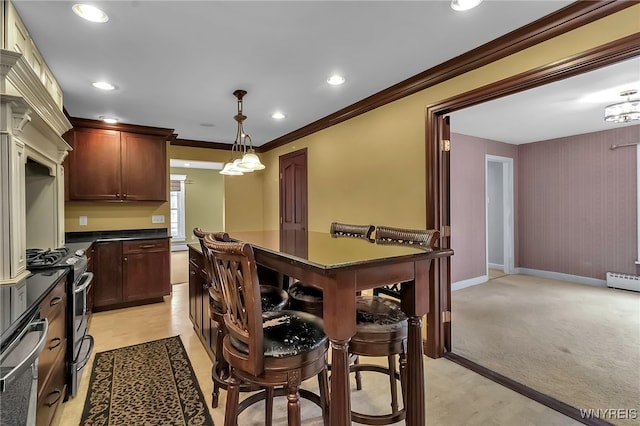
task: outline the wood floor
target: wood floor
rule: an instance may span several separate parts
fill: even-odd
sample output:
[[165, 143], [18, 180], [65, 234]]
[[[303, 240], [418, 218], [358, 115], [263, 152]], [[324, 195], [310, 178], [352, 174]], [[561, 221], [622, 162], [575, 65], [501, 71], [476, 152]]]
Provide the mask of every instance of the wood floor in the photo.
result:
[[[444, 358], [436, 360], [425, 357], [427, 425], [574, 425], [578, 423], [542, 405], [530, 400]], [[186, 348], [204, 395], [209, 403], [212, 387], [210, 378], [211, 362], [194, 332], [188, 316], [188, 284], [172, 285], [173, 294], [162, 303], [98, 313], [93, 315], [89, 330], [96, 340], [94, 353], [176, 335], [180, 336]], [[387, 379], [372, 373], [363, 377], [364, 390], [352, 392], [352, 406], [361, 410], [385, 410], [389, 403]], [[89, 381], [90, 372], [85, 370], [77, 397], [64, 403], [59, 424], [77, 426], [80, 420]], [[241, 415], [239, 425], [264, 425], [262, 406], [257, 405]], [[303, 402], [303, 425], [313, 426], [322, 424], [319, 412], [312, 404]], [[286, 425], [286, 400], [278, 397], [274, 413], [274, 425]], [[210, 410], [216, 426], [223, 425], [224, 416], [225, 392], [221, 392], [220, 408]], [[305, 383], [310, 390], [315, 388], [316, 380]], [[88, 365], [93, 366], [93, 356]]]

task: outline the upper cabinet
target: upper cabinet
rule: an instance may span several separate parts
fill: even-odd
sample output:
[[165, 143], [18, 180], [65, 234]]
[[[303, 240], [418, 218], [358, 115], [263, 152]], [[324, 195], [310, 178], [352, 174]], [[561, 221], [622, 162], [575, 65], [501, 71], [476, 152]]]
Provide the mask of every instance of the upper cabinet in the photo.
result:
[[59, 109], [62, 110], [63, 106], [63, 95], [60, 87], [29, 34], [26, 28], [12, 3], [8, 1], [2, 1], [2, 26], [7, 30], [2, 32], [2, 48], [14, 52], [22, 54], [33, 71]]
[[69, 201], [167, 201], [167, 136], [151, 133], [142, 133], [110, 129], [76, 126], [65, 137], [73, 148], [66, 164], [67, 193]]

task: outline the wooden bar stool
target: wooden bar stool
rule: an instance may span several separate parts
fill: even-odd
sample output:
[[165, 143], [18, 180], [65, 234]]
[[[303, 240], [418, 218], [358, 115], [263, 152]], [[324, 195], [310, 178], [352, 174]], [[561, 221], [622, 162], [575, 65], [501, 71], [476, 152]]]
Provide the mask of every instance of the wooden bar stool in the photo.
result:
[[258, 399], [252, 397], [239, 404], [240, 383], [252, 384], [266, 388], [265, 425], [271, 425], [272, 397], [276, 394], [275, 387], [284, 387], [287, 398], [288, 425], [301, 425], [300, 400], [301, 393], [299, 386], [302, 381], [317, 376], [320, 390], [318, 398], [310, 399], [322, 408], [324, 422], [328, 423], [328, 385], [326, 361], [328, 342], [323, 330], [321, 319], [310, 314], [288, 310], [262, 313], [256, 265], [252, 248], [249, 244], [240, 242], [220, 242], [209, 236], [205, 236], [204, 245], [213, 252], [213, 260], [220, 279], [226, 309], [224, 320], [227, 332], [223, 342], [223, 355], [232, 368], [228, 386], [224, 426], [236, 426], [239, 412]]
[[[223, 356], [223, 340], [226, 333], [224, 322], [224, 314], [226, 310], [224, 303], [220, 281], [215, 270], [213, 260], [213, 253], [204, 244], [204, 236], [209, 235], [213, 240], [227, 242], [232, 241], [226, 232], [208, 233], [199, 228], [194, 228], [193, 233], [199, 240], [203, 256], [208, 285], [209, 301], [209, 317], [215, 324], [215, 336], [211, 339], [215, 342], [214, 349], [215, 358], [212, 368], [213, 389], [212, 394], [212, 408], [217, 408], [220, 389], [227, 389], [227, 382], [230, 375], [229, 366]], [[260, 287], [261, 301], [263, 311], [274, 311], [283, 309], [288, 303], [289, 298], [287, 292], [274, 286], [264, 285]], [[254, 386], [245, 386], [241, 390], [252, 391], [260, 389]]]

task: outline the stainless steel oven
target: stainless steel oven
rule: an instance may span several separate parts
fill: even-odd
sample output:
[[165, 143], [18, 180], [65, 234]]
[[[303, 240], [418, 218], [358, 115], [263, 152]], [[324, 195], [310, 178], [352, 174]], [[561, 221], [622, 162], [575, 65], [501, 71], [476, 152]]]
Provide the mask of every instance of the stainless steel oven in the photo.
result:
[[34, 316], [8, 340], [0, 353], [0, 423], [4, 426], [35, 426], [37, 401], [38, 375], [37, 360], [46, 343], [48, 327], [47, 319], [38, 319]]
[[88, 361], [93, 350], [94, 345], [94, 341], [92, 336], [88, 334], [88, 322], [90, 313], [87, 301], [87, 295], [93, 279], [93, 273], [85, 270], [73, 286], [73, 300], [72, 304], [73, 318], [72, 320], [73, 328], [70, 338], [72, 353], [70, 360], [69, 367], [70, 384], [69, 388], [71, 398], [77, 394], [82, 372]]
[[83, 370], [88, 362], [94, 346], [94, 339], [88, 332], [89, 311], [87, 296], [92, 284], [93, 273], [87, 271], [88, 262], [85, 253], [81, 250], [72, 252], [65, 248], [51, 250], [41, 250], [33, 249], [27, 250], [27, 266], [29, 270], [35, 269], [39, 270], [57, 268], [69, 268], [67, 283], [67, 294], [70, 302], [67, 308], [67, 337], [68, 341], [66, 358], [68, 391], [67, 397], [76, 397]]

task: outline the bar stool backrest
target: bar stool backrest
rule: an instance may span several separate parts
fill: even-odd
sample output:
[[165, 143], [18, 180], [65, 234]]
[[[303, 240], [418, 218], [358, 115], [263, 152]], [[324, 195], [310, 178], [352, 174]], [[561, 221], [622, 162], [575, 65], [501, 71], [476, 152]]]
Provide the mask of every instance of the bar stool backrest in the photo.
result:
[[383, 226], [378, 226], [376, 230], [375, 240], [377, 244], [403, 245], [419, 247], [427, 251], [432, 250], [440, 236], [440, 232], [437, 230], [430, 230], [408, 229], [398, 228]]
[[361, 238], [371, 240], [371, 236], [375, 229], [374, 225], [359, 225], [340, 223], [336, 222], [332, 222], [330, 228], [330, 234], [334, 237], [350, 237]]
[[216, 303], [216, 305], [222, 307], [224, 306], [221, 285], [213, 265], [213, 253], [207, 249], [204, 243], [204, 239], [206, 235], [211, 235], [213, 239], [220, 241], [224, 241], [228, 242], [232, 240], [226, 232], [217, 232], [211, 233], [204, 231], [201, 228], [197, 227], [193, 229], [193, 233], [199, 240], [204, 260], [205, 270], [209, 287], [209, 293]]
[[220, 242], [208, 235], [204, 239], [205, 246], [213, 251], [213, 262], [220, 279], [226, 310], [224, 320], [228, 336], [248, 348], [247, 357], [243, 360], [241, 368], [253, 375], [260, 375], [264, 369], [263, 327], [262, 318], [261, 298], [255, 260], [253, 250], [250, 244], [243, 242]]

